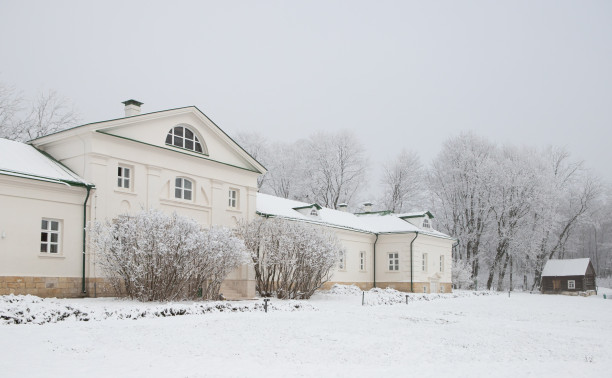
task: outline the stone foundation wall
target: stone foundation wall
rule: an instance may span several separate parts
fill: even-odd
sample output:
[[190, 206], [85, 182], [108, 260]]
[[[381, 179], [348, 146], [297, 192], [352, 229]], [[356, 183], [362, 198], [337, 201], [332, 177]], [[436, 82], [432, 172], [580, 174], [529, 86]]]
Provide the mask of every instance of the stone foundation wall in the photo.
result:
[[[411, 292], [411, 286], [410, 282], [377, 282], [376, 286], [379, 288], [390, 288], [404, 292]], [[349, 285], [354, 285], [365, 291], [369, 290], [373, 288], [373, 282], [326, 282], [321, 288], [321, 290], [329, 290], [334, 284]], [[423, 293], [423, 287], [427, 285], [427, 293], [431, 291], [431, 286], [429, 282], [413, 282], [412, 287], [414, 293]], [[443, 288], [443, 293], [452, 293], [452, 283], [438, 283], [438, 292], [442, 286]]]
[[82, 277], [43, 277], [21, 276], [0, 276], [0, 295], [6, 295], [10, 294], [19, 295], [33, 295], [45, 298], [55, 297], [62, 298], [90, 297], [97, 296], [115, 296], [114, 292], [108, 283], [102, 278], [92, 279], [90, 278], [86, 279], [86, 294], [82, 293]]

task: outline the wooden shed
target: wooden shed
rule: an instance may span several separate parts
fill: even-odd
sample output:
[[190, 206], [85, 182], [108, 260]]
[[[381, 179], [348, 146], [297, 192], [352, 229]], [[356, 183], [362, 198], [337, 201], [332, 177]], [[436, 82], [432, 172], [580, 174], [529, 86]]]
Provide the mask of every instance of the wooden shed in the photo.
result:
[[545, 294], [584, 292], [591, 290], [596, 290], [595, 270], [589, 258], [557, 260], [552, 259], [547, 262], [542, 273], [542, 279], [541, 292]]

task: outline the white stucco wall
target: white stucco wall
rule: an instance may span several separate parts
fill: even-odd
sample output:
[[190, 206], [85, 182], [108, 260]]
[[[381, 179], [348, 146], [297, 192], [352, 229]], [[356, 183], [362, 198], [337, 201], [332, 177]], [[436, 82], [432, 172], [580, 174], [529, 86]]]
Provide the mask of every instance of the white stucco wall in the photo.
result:
[[[82, 252], [83, 203], [86, 195], [85, 189], [80, 187], [69, 187], [65, 185], [0, 175], [0, 242], [0, 276], [34, 276], [77, 277], [81, 276]], [[60, 221], [60, 250], [59, 254], [40, 253], [41, 222], [43, 218]]]

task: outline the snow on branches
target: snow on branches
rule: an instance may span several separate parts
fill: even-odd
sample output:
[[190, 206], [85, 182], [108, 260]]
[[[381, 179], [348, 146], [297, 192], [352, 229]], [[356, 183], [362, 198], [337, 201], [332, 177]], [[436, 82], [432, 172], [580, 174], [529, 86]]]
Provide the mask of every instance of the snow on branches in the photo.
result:
[[242, 222], [238, 225], [237, 233], [244, 241], [255, 265], [256, 287], [260, 295], [265, 296], [275, 295], [282, 299], [307, 299], [325, 282], [331, 278], [331, 269], [335, 266], [342, 247], [334, 235], [312, 225], [275, 218], [259, 218], [250, 222]]
[[233, 235], [230, 229], [219, 227], [214, 227], [208, 230], [202, 230], [199, 224], [192, 219], [175, 214], [167, 215], [157, 210], [148, 210], [133, 216], [122, 216], [112, 222], [90, 224], [91, 247], [95, 255], [95, 261], [101, 267], [118, 295], [145, 301], [176, 300], [201, 296], [208, 299], [217, 298], [222, 280], [233, 270], [248, 261], [248, 254], [242, 241]]

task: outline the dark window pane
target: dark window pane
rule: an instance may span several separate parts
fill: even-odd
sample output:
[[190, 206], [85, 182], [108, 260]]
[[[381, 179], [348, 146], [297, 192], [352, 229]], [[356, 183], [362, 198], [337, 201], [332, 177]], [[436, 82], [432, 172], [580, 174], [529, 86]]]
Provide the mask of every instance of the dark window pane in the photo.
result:
[[50, 245], [50, 253], [57, 253], [58, 251], [58, 246], [56, 245]]
[[184, 199], [189, 200], [191, 200], [191, 191], [185, 191], [184, 194]]
[[130, 176], [130, 169], [128, 168], [124, 168], [124, 177], [129, 178]]
[[47, 244], [41, 244], [41, 248], [40, 251], [43, 252], [47, 252]]
[[193, 145], [193, 141], [191, 140], [185, 139], [185, 148], [188, 149], [192, 150], [194, 149]]
[[165, 143], [168, 144], [172, 144], [172, 135], [171, 133], [167, 133], [169, 134], [167, 135]]
[[51, 230], [57, 231], [59, 228], [59, 223], [56, 221], [51, 221]]
[[129, 188], [130, 187], [130, 183], [129, 179], [124, 179], [123, 187], [125, 188]]
[[182, 186], [182, 179], [180, 178], [176, 178], [175, 181], [175, 185], [177, 188], [181, 188]]
[[195, 145], [195, 151], [198, 152], [202, 153], [203, 152], [202, 149], [201, 144], [198, 142], [196, 142]]
[[53, 233], [55, 234], [51, 234], [51, 242], [56, 243], [58, 242], [58, 234]]
[[194, 135], [192, 131], [188, 129], [185, 129], [185, 133], [184, 135], [186, 139], [194, 139]]
[[175, 126], [174, 131], [175, 136], [179, 136], [182, 137], [183, 135], [183, 127], [176, 127]]
[[184, 180], [184, 188], [187, 189], [192, 189], [192, 182], [188, 180]]
[[181, 189], [177, 189], [179, 188], [175, 189], [175, 198], [181, 198]]
[[182, 147], [184, 146], [183, 139], [184, 138], [180, 137], [175, 136], [174, 139], [174, 145], [178, 147]]
[[118, 178], [118, 182], [117, 186], [120, 187], [122, 187], [122, 179], [120, 178]]
[[42, 233], [41, 234], [41, 242], [47, 242], [48, 240], [48, 233], [44, 232]]
[[42, 220], [42, 224], [41, 228], [44, 230], [47, 230], [48, 228], [48, 221], [44, 220]]
[[122, 176], [122, 167], [118, 167], [118, 176]]

